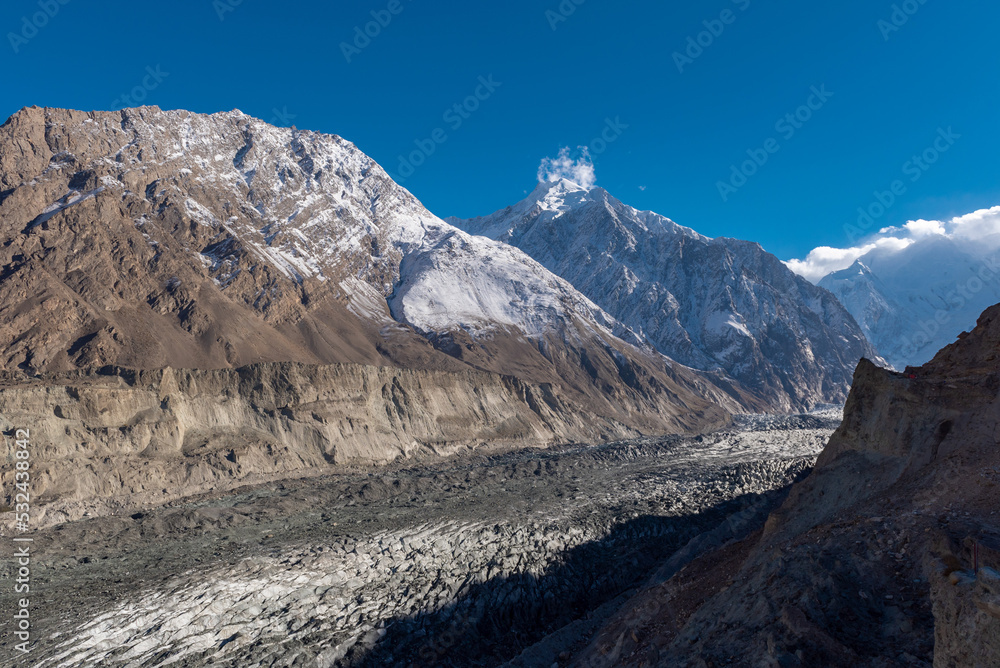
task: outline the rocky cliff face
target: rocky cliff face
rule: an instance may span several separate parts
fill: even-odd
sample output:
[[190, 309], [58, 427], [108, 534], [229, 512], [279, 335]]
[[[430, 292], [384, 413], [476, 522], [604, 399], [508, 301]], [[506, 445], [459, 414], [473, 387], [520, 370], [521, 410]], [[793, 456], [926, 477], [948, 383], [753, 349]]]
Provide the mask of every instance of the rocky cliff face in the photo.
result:
[[929, 364], [897, 374], [864, 361], [858, 366], [842, 424], [821, 454], [813, 474], [795, 486], [780, 510], [772, 514], [762, 535], [735, 565], [721, 555], [704, 559], [700, 567], [713, 592], [679, 629], [665, 618], [643, 620], [652, 630], [647, 641], [624, 640], [614, 664], [603, 661], [599, 645], [589, 650], [590, 665], [639, 665], [651, 650], [666, 665], [896, 666], [1000, 666], [1000, 516], [1000, 450], [996, 447], [1000, 426], [1000, 305], [985, 311], [976, 329], [940, 352]]
[[[479, 449], [496, 450], [571, 442], [598, 442], [633, 436], [644, 431], [677, 433], [725, 424], [728, 415], [709, 398], [681, 409], [667, 393], [654, 400], [659, 409], [650, 412], [645, 401], [607, 404], [586, 413], [557, 386], [528, 384], [514, 377], [476, 371], [448, 372], [351, 365], [315, 366], [274, 362], [235, 369], [137, 371], [111, 367], [7, 382], [0, 389], [0, 425], [7, 436], [7, 462], [13, 462], [15, 429], [31, 429], [35, 523], [44, 524], [156, 504], [211, 490], [222, 490], [281, 477], [329, 473], [334, 467], [387, 463], [401, 458], [426, 459]], [[0, 474], [8, 504], [13, 502], [15, 470], [10, 466]]]
[[810, 407], [818, 403], [843, 401], [849, 388], [851, 371], [861, 357], [878, 357], [853, 319], [832, 294], [791, 273], [779, 260], [754, 243], [730, 239], [710, 239], [653, 212], [641, 212], [620, 202], [602, 188], [586, 188], [564, 180], [541, 184], [526, 200], [486, 217], [467, 220], [448, 219], [463, 229], [514, 245], [569, 282], [620, 321], [643, 336], [665, 354], [696, 369], [720, 369], [784, 409]]

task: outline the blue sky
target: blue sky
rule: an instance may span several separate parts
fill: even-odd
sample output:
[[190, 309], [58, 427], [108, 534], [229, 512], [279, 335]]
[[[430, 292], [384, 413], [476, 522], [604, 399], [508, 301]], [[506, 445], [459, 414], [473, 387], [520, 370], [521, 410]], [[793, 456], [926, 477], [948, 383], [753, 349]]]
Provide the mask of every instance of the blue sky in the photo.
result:
[[[994, 45], [1000, 7], [962, 0], [907, 0], [893, 19], [893, 2], [850, 0], [821, 3], [750, 0], [678, 2], [580, 0], [489, 3], [394, 0], [272, 3], [261, 0], [185, 0], [169, 3], [80, 0], [6, 0], [0, 9], [3, 118], [26, 105], [110, 110], [135, 89], [144, 103], [208, 113], [236, 108], [265, 120], [343, 135], [374, 157], [438, 215], [478, 216], [514, 203], [534, 187], [540, 161], [557, 156], [561, 148], [591, 145], [597, 183], [634, 207], [655, 210], [705, 234], [756, 240], [783, 259], [803, 256], [815, 246], [851, 244], [846, 227], [898, 179], [906, 184], [871, 229], [917, 218], [941, 219], [1000, 204], [997, 175], [1000, 50]], [[909, 164], [950, 129], [952, 141], [926, 169]], [[743, 182], [731, 172], [753, 156], [768, 159]], [[343, 50], [375, 18], [383, 19], [375, 37]], [[413, 173], [398, 159], [420, 150]]]

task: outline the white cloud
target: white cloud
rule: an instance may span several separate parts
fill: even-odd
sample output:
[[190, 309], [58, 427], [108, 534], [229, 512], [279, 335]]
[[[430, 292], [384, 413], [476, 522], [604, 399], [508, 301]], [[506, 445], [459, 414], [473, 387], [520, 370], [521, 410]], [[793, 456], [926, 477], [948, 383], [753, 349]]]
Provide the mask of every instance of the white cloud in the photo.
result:
[[955, 236], [971, 240], [982, 240], [1000, 233], [1000, 206], [989, 209], [985, 209], [951, 219], [950, 225]]
[[842, 270], [850, 266], [857, 260], [872, 251], [879, 250], [890, 253], [897, 252], [923, 239], [933, 236], [942, 236], [953, 239], [988, 244], [994, 249], [1000, 246], [1000, 206], [953, 218], [946, 222], [921, 219], [907, 222], [904, 226], [884, 228], [861, 244], [847, 248], [818, 247], [814, 249], [803, 259], [794, 259], [784, 263], [794, 272], [815, 283], [831, 272]]
[[804, 260], [794, 259], [785, 263], [792, 271], [802, 276], [811, 282], [816, 283], [829, 273], [850, 267], [854, 262], [871, 251], [878, 249], [887, 250], [891, 252], [900, 250], [914, 243], [914, 239], [903, 239], [889, 236], [876, 239], [872, 243], [845, 249], [841, 249], [823, 246], [813, 249]]
[[909, 221], [901, 227], [892, 227], [880, 229], [879, 234], [905, 235], [915, 239], [920, 239], [928, 236], [937, 235], [946, 235], [945, 224], [940, 221], [931, 221], [920, 219], [919, 220]]
[[945, 226], [939, 221], [930, 221], [922, 220], [911, 221], [907, 222], [904, 226], [906, 230], [910, 233], [913, 238], [917, 239], [934, 235], [946, 235]]
[[547, 157], [542, 160], [538, 170], [538, 182], [556, 181], [563, 179], [567, 179], [585, 187], [591, 187], [595, 185], [596, 181], [595, 169], [587, 147], [578, 147], [581, 151], [581, 156], [575, 160], [570, 157], [570, 147], [563, 147], [556, 158]]

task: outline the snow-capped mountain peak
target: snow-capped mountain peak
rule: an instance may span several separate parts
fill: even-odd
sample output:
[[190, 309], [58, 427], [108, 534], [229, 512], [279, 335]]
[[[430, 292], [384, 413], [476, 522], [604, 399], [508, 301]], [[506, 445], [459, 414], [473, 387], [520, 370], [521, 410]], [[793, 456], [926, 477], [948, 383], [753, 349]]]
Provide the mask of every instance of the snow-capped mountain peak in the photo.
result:
[[873, 278], [874, 276], [869, 268], [864, 263], [857, 259], [851, 266], [839, 272], [834, 272], [831, 276], [836, 275], [837, 278], [847, 278], [853, 276], [859, 276]]
[[623, 324], [650, 340], [663, 354], [698, 369], [723, 371], [792, 408], [844, 398], [856, 361], [863, 356], [878, 358], [851, 317], [831, 294], [799, 278], [756, 243], [706, 237], [661, 215], [627, 206], [599, 187], [586, 188], [565, 180], [540, 184], [525, 200], [485, 217], [448, 220], [460, 228], [514, 245], [572, 284]]
[[973, 327], [984, 309], [1000, 300], [1000, 289], [995, 278], [1000, 271], [995, 259], [1000, 253], [989, 254], [989, 245], [961, 244], [943, 235], [935, 235], [916, 240], [901, 248], [872, 250], [858, 259], [848, 268], [830, 273], [821, 279], [818, 284], [834, 293], [856, 320], [868, 338], [895, 368], [924, 364], [942, 347], [953, 342], [958, 334]]
[[[638, 210], [621, 202], [600, 186], [585, 187], [564, 178], [554, 181], [540, 182], [526, 198], [489, 216], [462, 220], [456, 217], [446, 218], [448, 222], [472, 233], [500, 240], [520, 247], [521, 243], [513, 241], [546, 227], [556, 233], [562, 225], [572, 224], [572, 234], [598, 238], [606, 234], [604, 227], [610, 224], [634, 246], [636, 236], [650, 235], [668, 237], [679, 235], [707, 241], [708, 238], [655, 212]], [[550, 264], [538, 256], [534, 257], [551, 269]]]

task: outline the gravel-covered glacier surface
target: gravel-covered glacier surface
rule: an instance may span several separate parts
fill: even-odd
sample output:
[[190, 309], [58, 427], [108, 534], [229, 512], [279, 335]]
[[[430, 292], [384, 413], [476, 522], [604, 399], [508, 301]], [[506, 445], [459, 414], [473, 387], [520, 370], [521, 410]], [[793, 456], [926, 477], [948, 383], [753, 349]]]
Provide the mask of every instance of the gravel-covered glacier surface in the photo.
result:
[[839, 421], [838, 410], [799, 416], [740, 416], [728, 431], [693, 437], [648, 438], [597, 446], [575, 445], [368, 471], [283, 483], [200, 498], [128, 516], [93, 518], [35, 533], [33, 548], [33, 666], [475, 666], [559, 664], [559, 648], [585, 637], [617, 601], [666, 563], [678, 567], [702, 549], [757, 524], [782, 497], [782, 489], [807, 470]]

